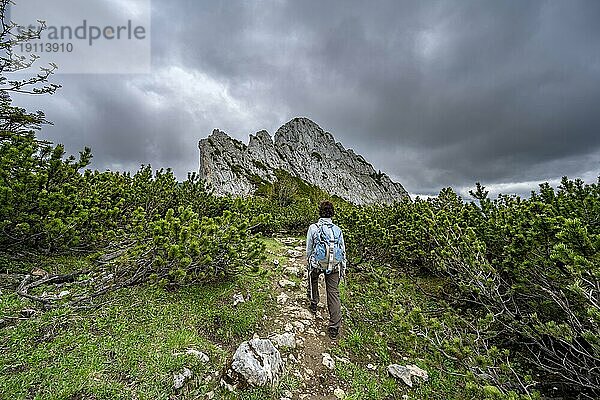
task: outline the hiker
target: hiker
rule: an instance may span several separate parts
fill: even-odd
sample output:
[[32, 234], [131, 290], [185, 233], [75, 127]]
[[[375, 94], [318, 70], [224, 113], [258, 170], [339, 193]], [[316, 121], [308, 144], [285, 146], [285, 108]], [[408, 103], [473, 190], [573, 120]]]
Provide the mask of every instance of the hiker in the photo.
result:
[[310, 225], [307, 233], [306, 248], [308, 279], [308, 296], [310, 300], [310, 311], [316, 313], [319, 300], [319, 290], [318, 285], [320, 273], [325, 273], [327, 299], [327, 305], [330, 317], [328, 331], [330, 338], [335, 339], [338, 335], [341, 324], [341, 308], [339, 292], [339, 283], [344, 274], [346, 266], [346, 257], [344, 239], [340, 228], [331, 221], [334, 214], [334, 205], [329, 201], [322, 201], [319, 206], [319, 219], [317, 223]]

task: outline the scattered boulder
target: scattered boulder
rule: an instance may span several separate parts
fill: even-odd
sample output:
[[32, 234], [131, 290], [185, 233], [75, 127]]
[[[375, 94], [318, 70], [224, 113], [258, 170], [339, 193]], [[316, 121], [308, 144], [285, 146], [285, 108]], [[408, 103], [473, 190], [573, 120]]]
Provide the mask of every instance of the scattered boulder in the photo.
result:
[[413, 385], [412, 377], [417, 377], [426, 381], [428, 380], [428, 373], [424, 370], [420, 368], [415, 365], [411, 365], [403, 366], [396, 364], [392, 364], [388, 366], [388, 370], [389, 374], [396, 378], [400, 379], [411, 388]]
[[[296, 319], [301, 320], [306, 320], [311, 321], [315, 319], [315, 315], [311, 313], [308, 309], [301, 307], [290, 305], [282, 309], [282, 313], [290, 316]], [[306, 293], [298, 295], [303, 299], [306, 297]]]
[[233, 305], [234, 307], [241, 303], [244, 303], [245, 301], [244, 297], [243, 295], [238, 293], [239, 294], [234, 294], [233, 299]]
[[304, 254], [300, 251], [292, 249], [288, 249], [287, 251], [287, 255], [292, 258], [301, 258], [303, 255]]
[[174, 389], [178, 390], [182, 388], [187, 380], [191, 378], [193, 374], [191, 370], [187, 368], [184, 367], [182, 371], [182, 372], [174, 374]]
[[303, 333], [305, 329], [304, 325], [302, 322], [298, 321], [293, 321], [292, 324], [293, 326], [298, 332]]
[[322, 363], [323, 365], [329, 369], [332, 370], [335, 368], [335, 362], [329, 353], [322, 353], [322, 358], [323, 356]]
[[277, 303], [282, 305], [286, 304], [289, 299], [289, 297], [286, 293], [282, 292], [277, 297]]
[[284, 364], [280, 354], [271, 341], [267, 339], [253, 339], [244, 342], [239, 346], [234, 355], [232, 365], [228, 375], [235, 380], [240, 380], [234, 378], [242, 378], [245, 383], [251, 386], [262, 386], [276, 383], [282, 375], [284, 368]]
[[271, 340], [274, 346], [278, 348], [295, 348], [296, 346], [296, 341], [295, 334], [290, 332], [287, 332], [282, 334], [276, 335], [271, 338]]
[[429, 377], [427, 371], [424, 370], [415, 365], [407, 365], [406, 367], [411, 371], [411, 375], [415, 377], [421, 378], [424, 381], [428, 381]]
[[292, 281], [285, 279], [283, 279], [278, 282], [280, 287], [285, 288], [292, 288], [296, 286], [296, 283]]
[[344, 399], [346, 396], [346, 395], [343, 389], [339, 388], [336, 388], [333, 393], [336, 398], [340, 399]]
[[273, 262], [274, 266], [277, 266], [275, 267], [279, 266], [280, 262], [278, 259], [274, 259]]

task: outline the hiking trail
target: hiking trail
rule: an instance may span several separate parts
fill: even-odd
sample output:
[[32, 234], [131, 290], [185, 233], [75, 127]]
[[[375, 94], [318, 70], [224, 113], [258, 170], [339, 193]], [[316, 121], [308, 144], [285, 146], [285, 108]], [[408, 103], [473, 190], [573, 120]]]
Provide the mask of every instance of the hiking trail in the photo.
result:
[[[296, 339], [296, 348], [281, 350], [286, 366], [287, 373], [299, 379], [301, 383], [295, 392], [287, 391], [280, 400], [306, 400], [337, 399], [345, 397], [346, 389], [343, 382], [338, 381], [334, 373], [335, 364], [350, 362], [346, 358], [333, 355], [332, 350], [338, 346], [337, 342], [344, 335], [344, 326], [340, 330], [340, 334], [336, 340], [330, 339], [327, 333], [329, 315], [324, 301], [326, 297], [323, 274], [319, 280], [320, 301], [315, 315], [308, 310], [309, 302], [307, 296], [307, 277], [304, 241], [299, 238], [275, 238], [282, 246], [277, 250], [268, 252], [270, 262], [273, 262], [276, 273], [272, 291], [277, 297], [277, 312], [271, 326], [273, 335], [289, 332], [294, 334]], [[288, 263], [279, 263], [274, 260], [286, 258]]]

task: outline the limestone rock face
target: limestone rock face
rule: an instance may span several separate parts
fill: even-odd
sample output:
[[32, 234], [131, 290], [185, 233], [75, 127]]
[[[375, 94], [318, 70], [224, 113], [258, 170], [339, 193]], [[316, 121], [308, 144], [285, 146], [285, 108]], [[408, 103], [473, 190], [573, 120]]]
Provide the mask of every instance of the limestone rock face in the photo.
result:
[[264, 182], [272, 183], [276, 180], [275, 171], [281, 169], [332, 194], [357, 204], [374, 203], [393, 203], [409, 195], [400, 183], [393, 182], [387, 175], [376, 171], [364, 158], [335, 140], [331, 133], [323, 131], [317, 124], [306, 118], [295, 118], [278, 129], [273, 140], [267, 131], [262, 130], [251, 136], [248, 145], [230, 137], [222, 131], [216, 130], [207, 138], [200, 140], [200, 175], [210, 186], [217, 195], [250, 195], [256, 190], [257, 186]]

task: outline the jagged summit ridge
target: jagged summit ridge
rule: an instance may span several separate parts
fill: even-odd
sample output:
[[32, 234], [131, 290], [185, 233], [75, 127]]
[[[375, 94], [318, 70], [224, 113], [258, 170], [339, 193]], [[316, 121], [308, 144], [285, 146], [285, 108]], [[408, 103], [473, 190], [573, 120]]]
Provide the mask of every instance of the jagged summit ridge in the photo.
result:
[[199, 174], [212, 188], [216, 194], [252, 195], [260, 182], [274, 182], [276, 169], [282, 169], [293, 175], [321, 188], [331, 194], [337, 195], [356, 204], [375, 203], [392, 203], [409, 195], [400, 183], [393, 182], [387, 175], [377, 172], [364, 158], [335, 140], [332, 134], [323, 130], [319, 125], [307, 118], [294, 118], [278, 129], [273, 137], [264, 129], [251, 136], [247, 145], [233, 138], [216, 128], [210, 136], [199, 141], [200, 157]]

